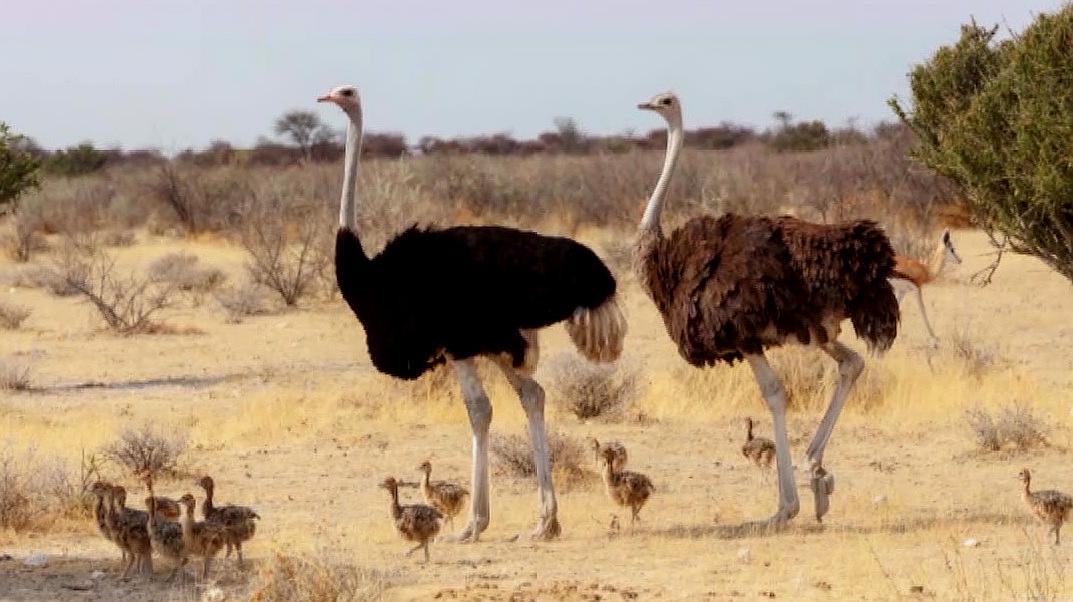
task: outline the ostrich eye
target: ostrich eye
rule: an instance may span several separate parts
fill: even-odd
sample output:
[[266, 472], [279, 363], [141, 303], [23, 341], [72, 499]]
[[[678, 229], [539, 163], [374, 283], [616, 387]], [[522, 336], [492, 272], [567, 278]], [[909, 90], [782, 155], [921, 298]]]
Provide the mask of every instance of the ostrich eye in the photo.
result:
[[664, 98], [661, 102], [662, 105], [666, 106], [670, 106], [672, 103], [672, 99], [670, 98]]
[[352, 89], [346, 89], [348, 90], [344, 90], [341, 94], [344, 96], [349, 97], [353, 96], [354, 92]]

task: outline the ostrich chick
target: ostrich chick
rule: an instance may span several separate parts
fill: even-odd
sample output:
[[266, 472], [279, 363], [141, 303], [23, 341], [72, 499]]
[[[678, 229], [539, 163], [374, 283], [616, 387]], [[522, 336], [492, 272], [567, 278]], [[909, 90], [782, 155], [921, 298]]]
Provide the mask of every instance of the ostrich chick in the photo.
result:
[[186, 493], [180, 498], [179, 503], [183, 506], [182, 523], [182, 538], [185, 555], [190, 556], [200, 556], [204, 559], [201, 575], [202, 580], [207, 578], [212, 560], [224, 546], [226, 539], [224, 528], [220, 524], [206, 521], [194, 521], [194, 515], [196, 502], [192, 494]]
[[423, 473], [421, 488], [425, 501], [443, 515], [447, 520], [449, 524], [453, 526], [453, 518], [459, 514], [469, 493], [467, 489], [459, 485], [444, 481], [430, 481], [431, 467], [430, 461], [425, 461], [417, 469]]
[[1030, 488], [1031, 472], [1026, 468], [1019, 473], [1018, 478], [1024, 483], [1023, 499], [1032, 511], [1044, 524], [1049, 525], [1048, 534], [1053, 532], [1055, 545], [1060, 545], [1060, 530], [1070, 511], [1073, 506], [1073, 497], [1056, 490], [1048, 490], [1031, 492]]
[[139, 572], [152, 573], [151, 554], [151, 547], [145, 523], [139, 524], [134, 520], [134, 511], [130, 510], [125, 507], [126, 490], [119, 486], [112, 486], [108, 494], [109, 506], [106, 516], [106, 525], [113, 541], [123, 552], [127, 562], [121, 579], [126, 580], [135, 566]]
[[594, 454], [594, 458], [599, 466], [603, 464], [605, 451], [610, 450], [614, 451], [614, 464], [613, 468], [617, 471], [625, 468], [628, 458], [626, 447], [620, 441], [607, 441], [601, 444], [596, 438], [589, 438], [589, 444]]
[[256, 531], [256, 520], [260, 518], [258, 514], [250, 508], [244, 506], [228, 505], [216, 507], [213, 502], [214, 488], [214, 480], [209, 476], [204, 476], [196, 483], [205, 490], [205, 497], [202, 504], [202, 512], [205, 520], [222, 526], [225, 538], [226, 548], [225, 558], [230, 557], [233, 548], [237, 551], [238, 566], [242, 567], [244, 562], [242, 548], [242, 544], [253, 537]]
[[757, 466], [763, 468], [770, 468], [775, 455], [775, 446], [774, 442], [767, 438], [754, 436], [753, 431], [754, 422], [751, 417], [747, 417], [745, 421], [746, 429], [746, 440], [742, 447], [742, 455], [753, 462]]
[[655, 489], [649, 477], [636, 472], [614, 469], [615, 451], [607, 448], [603, 453], [603, 463], [604, 467], [603, 478], [609, 496], [617, 505], [631, 508], [631, 525], [639, 519], [639, 512]]
[[418, 549], [423, 548], [426, 563], [430, 561], [429, 543], [439, 533], [443, 516], [440, 511], [430, 506], [418, 504], [401, 506], [398, 500], [398, 482], [392, 477], [388, 477], [379, 485], [388, 491], [391, 497], [391, 515], [394, 520], [396, 529], [405, 540], [413, 542], [418, 542], [416, 546], [408, 551], [406, 555], [409, 556]]

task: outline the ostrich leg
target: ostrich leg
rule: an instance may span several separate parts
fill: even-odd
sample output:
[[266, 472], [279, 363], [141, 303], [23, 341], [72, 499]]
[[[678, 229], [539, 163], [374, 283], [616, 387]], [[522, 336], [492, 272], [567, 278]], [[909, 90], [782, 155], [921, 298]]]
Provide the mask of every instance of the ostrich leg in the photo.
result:
[[469, 523], [462, 531], [448, 538], [453, 541], [468, 542], [477, 542], [482, 531], [487, 528], [490, 518], [488, 468], [488, 435], [492, 414], [492, 406], [479, 378], [474, 359], [452, 361], [461, 386], [469, 417], [473, 434], [472, 461], [472, 480], [471, 487], [473, 494], [470, 506], [471, 515]]
[[536, 540], [548, 540], [556, 537], [562, 532], [557, 517], [557, 502], [552, 478], [547, 436], [544, 421], [544, 406], [545, 396], [543, 388], [527, 374], [513, 367], [509, 358], [498, 357], [496, 362], [518, 395], [528, 418], [529, 427], [539, 491], [540, 519], [530, 538]]
[[785, 417], [787, 405], [784, 387], [764, 356], [756, 353], [756, 355], [745, 355], [773, 417], [778, 479], [779, 504], [776, 514], [769, 519], [768, 525], [781, 525], [795, 517], [799, 510], [799, 501], [794, 477]]
[[829, 406], [806, 453], [806, 461], [811, 474], [811, 487], [815, 500], [815, 512], [817, 521], [821, 522], [829, 507], [829, 495], [833, 492], [834, 484], [833, 474], [823, 468], [823, 455], [841, 411], [851, 389], [864, 368], [864, 363], [861, 356], [836, 340], [820, 347], [839, 364], [839, 381]]

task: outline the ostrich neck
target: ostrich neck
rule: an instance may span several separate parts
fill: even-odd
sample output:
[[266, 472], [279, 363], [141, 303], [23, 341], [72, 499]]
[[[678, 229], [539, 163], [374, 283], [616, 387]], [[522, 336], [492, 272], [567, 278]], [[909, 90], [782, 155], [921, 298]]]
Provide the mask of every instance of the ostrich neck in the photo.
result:
[[213, 493], [214, 487], [204, 487], [206, 495], [204, 501], [203, 499], [202, 508], [203, 515], [206, 519], [214, 512]]
[[421, 484], [423, 492], [426, 496], [430, 494], [432, 490], [430, 476], [431, 472], [430, 470], [424, 472]]
[[182, 518], [182, 531], [184, 540], [191, 541], [194, 534], [194, 522], [193, 515], [194, 509], [192, 505], [190, 506], [184, 506], [184, 510]]
[[344, 176], [340, 204], [340, 228], [345, 228], [356, 234], [357, 230], [357, 183], [363, 134], [363, 127], [361, 109], [346, 111], [350, 119], [346, 134], [344, 165]]
[[390, 491], [391, 496], [392, 500], [391, 506], [392, 516], [395, 520], [401, 518], [402, 510], [398, 500], [398, 492], [397, 487], [393, 487]]
[[606, 484], [612, 484], [614, 481], [615, 474], [613, 466], [613, 461], [609, 459], [605, 459], [605, 466], [603, 476]]
[[751, 421], [747, 423], [747, 441], [752, 441], [754, 437], [753, 432], [753, 425]]
[[667, 191], [679, 154], [682, 144], [683, 134], [681, 120], [677, 118], [669, 121], [667, 147], [663, 168], [655, 188], [647, 204], [640, 226], [641, 232], [661, 232], [661, 227], [660, 219], [664, 204]]

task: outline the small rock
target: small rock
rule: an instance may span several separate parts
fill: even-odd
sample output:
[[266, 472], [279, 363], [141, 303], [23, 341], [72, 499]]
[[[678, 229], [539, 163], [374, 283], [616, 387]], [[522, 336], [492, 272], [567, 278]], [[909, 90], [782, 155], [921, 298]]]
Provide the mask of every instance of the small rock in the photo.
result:
[[888, 499], [886, 495], [880, 494], [873, 497], [872, 502], [875, 505], [881, 505], [886, 503]]
[[104, 578], [108, 574], [104, 571], [100, 570], [94, 570], [90, 575], [90, 579], [95, 580], [99, 580]]
[[25, 559], [23, 563], [25, 567], [34, 568], [43, 568], [47, 567], [49, 563], [49, 559], [46, 554], [39, 552], [35, 552]]
[[924, 586], [920, 585], [914, 585], [909, 588], [910, 593], [917, 594], [923, 594], [925, 590]]
[[747, 563], [751, 561], [751, 552], [749, 548], [743, 548], [738, 549], [737, 556], [740, 562]]
[[968, 547], [977, 547], [981, 544], [977, 539], [969, 537], [963, 541], [963, 546]]

